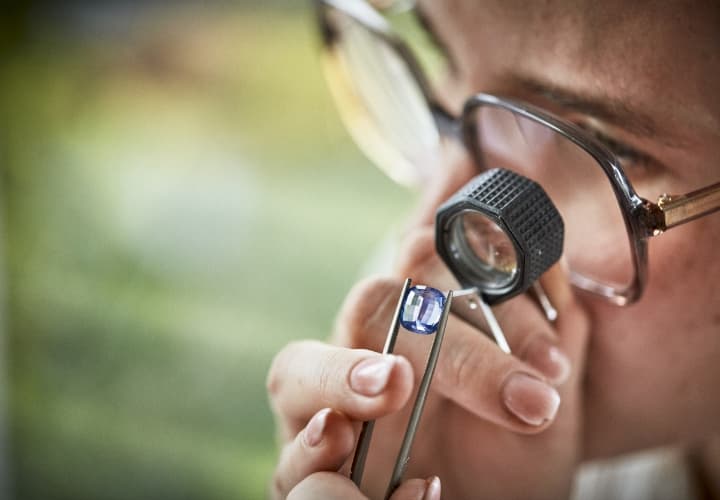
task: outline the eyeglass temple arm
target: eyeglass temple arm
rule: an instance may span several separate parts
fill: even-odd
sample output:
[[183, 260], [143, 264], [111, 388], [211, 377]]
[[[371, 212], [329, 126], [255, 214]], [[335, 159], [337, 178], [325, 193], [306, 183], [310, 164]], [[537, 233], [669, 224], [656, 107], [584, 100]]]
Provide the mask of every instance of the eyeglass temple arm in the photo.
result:
[[720, 210], [720, 182], [695, 191], [681, 195], [674, 195], [664, 194], [659, 197], [656, 207], [653, 207], [657, 212], [658, 217], [655, 225], [655, 233], [659, 234], [666, 230], [676, 226], [690, 221], [718, 210]]

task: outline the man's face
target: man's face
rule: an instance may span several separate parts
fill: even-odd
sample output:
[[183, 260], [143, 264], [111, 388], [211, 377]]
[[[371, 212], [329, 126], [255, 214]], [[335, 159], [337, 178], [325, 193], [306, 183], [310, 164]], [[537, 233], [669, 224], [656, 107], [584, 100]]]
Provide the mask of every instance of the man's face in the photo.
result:
[[[576, 122], [611, 141], [610, 147], [628, 159], [626, 169], [640, 195], [654, 201], [664, 192], [680, 194], [720, 181], [720, 4], [713, 2], [635, 2], [456, 0], [440, 2], [420, 1], [420, 8], [451, 57], [455, 70], [446, 88], [448, 106], [458, 112], [465, 98], [480, 91], [524, 100]], [[623, 309], [581, 292], [580, 298], [594, 317], [585, 394], [587, 454], [592, 457], [681, 440], [689, 440], [720, 429], [720, 397], [715, 386], [720, 377], [720, 277], [720, 213], [673, 230], [650, 241], [649, 282], [640, 303]], [[422, 221], [430, 225], [435, 207], [475, 173], [469, 165], [457, 166], [444, 177]], [[597, 248], [599, 260], [605, 249]]]

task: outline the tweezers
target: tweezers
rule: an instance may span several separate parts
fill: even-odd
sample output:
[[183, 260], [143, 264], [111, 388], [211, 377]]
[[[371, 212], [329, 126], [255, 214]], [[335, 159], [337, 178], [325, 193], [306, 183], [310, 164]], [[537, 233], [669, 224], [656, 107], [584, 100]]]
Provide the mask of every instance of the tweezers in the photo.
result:
[[[411, 448], [424, 407], [429, 389], [438, 359], [453, 298], [453, 291], [449, 291], [440, 318], [433, 343], [403, 439], [399, 450], [385, 496], [386, 500], [390, 497], [400, 484], [408, 463]], [[363, 423], [351, 468], [350, 478], [359, 488], [361, 483], [365, 464], [373, 432], [375, 421], [371, 420]], [[404, 283], [383, 350], [383, 354], [391, 354], [394, 349], [398, 334], [400, 323], [400, 317], [411, 281], [408, 277]]]

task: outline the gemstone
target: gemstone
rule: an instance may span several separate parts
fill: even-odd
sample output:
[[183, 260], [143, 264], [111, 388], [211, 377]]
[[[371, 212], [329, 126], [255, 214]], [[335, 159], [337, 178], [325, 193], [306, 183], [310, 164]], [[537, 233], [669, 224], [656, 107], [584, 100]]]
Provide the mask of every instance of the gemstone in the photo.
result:
[[406, 295], [402, 308], [400, 320], [403, 327], [412, 332], [422, 334], [433, 334], [437, 329], [439, 324], [446, 298], [442, 292], [434, 288], [421, 285], [417, 285], [409, 289]]

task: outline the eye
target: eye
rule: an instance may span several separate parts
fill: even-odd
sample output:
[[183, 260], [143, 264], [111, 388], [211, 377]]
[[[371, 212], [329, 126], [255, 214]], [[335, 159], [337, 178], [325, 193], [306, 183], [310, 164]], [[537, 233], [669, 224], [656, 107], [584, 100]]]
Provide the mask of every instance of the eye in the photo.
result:
[[603, 133], [596, 129], [591, 127], [580, 125], [586, 132], [601, 143], [614, 154], [618, 161], [625, 171], [631, 178], [651, 173], [653, 169], [657, 169], [660, 165], [653, 157]]
[[628, 145], [609, 137], [600, 134], [596, 134], [596, 138], [606, 146], [617, 158], [622, 165], [628, 168], [631, 168], [641, 166], [646, 166], [651, 160], [651, 158]]

